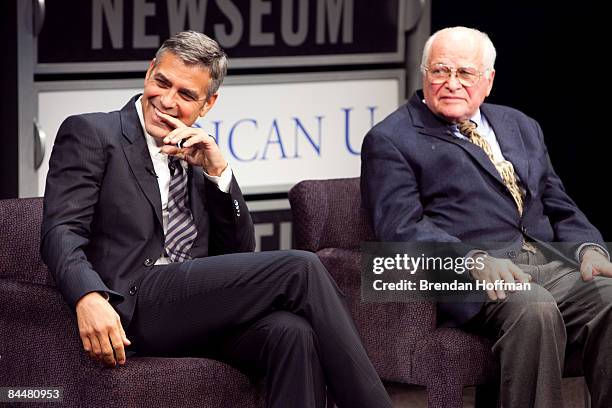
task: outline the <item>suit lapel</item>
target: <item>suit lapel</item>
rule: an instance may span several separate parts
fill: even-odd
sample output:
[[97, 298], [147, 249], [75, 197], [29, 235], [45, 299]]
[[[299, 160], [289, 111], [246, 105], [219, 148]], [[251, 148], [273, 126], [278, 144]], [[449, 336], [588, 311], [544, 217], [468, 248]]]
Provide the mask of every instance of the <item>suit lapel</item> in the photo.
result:
[[161, 204], [161, 198], [159, 188], [158, 181], [153, 172], [153, 165], [145, 138], [135, 106], [136, 96], [129, 101], [120, 112], [122, 132], [128, 143], [123, 145], [124, 153], [132, 172], [136, 179], [138, 184], [149, 202], [153, 208], [160, 226], [163, 226]]
[[409, 108], [415, 127], [421, 127], [420, 133], [438, 138], [447, 142], [452, 143], [460, 147], [468, 153], [482, 169], [503, 184], [501, 177], [494, 165], [483, 150], [469, 141], [456, 137], [450, 128], [450, 124], [434, 115], [422, 101], [422, 97], [419, 92], [410, 100]]
[[527, 158], [527, 153], [517, 125], [515, 122], [508, 120], [505, 114], [496, 109], [492, 109], [490, 105], [484, 104], [480, 107], [482, 112], [493, 129], [497, 140], [500, 146], [502, 153], [506, 160], [510, 161], [513, 165], [515, 172], [519, 177], [524, 188], [529, 192], [529, 187], [528, 183], [529, 177], [529, 168]]

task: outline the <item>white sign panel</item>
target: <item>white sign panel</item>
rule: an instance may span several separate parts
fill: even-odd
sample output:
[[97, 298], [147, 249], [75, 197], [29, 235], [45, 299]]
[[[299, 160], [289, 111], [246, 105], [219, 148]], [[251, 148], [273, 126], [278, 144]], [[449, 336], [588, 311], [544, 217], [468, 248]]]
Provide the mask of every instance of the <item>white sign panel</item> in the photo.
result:
[[[403, 87], [402, 71], [386, 71], [382, 73], [367, 73], [368, 79], [357, 73], [345, 73], [300, 75], [300, 80], [287, 80], [296, 76], [275, 76], [267, 79], [274, 82], [266, 83], [263, 77], [248, 77], [253, 83], [243, 83], [237, 78], [228, 78], [227, 84], [222, 87], [216, 104], [206, 117], [202, 118], [196, 123], [214, 137], [232, 168], [243, 190], [246, 194], [285, 192], [294, 184], [305, 179], [321, 179], [359, 176], [360, 169], [360, 149], [363, 138], [371, 127], [396, 109], [403, 96], [400, 91]], [[41, 88], [39, 92], [38, 122], [47, 134], [47, 152], [43, 165], [39, 171], [39, 192], [43, 194], [50, 150], [60, 124], [69, 115], [86, 112], [115, 110], [121, 108], [132, 95], [141, 92], [140, 82], [131, 81], [132, 87], [121, 89], [54, 90]]]

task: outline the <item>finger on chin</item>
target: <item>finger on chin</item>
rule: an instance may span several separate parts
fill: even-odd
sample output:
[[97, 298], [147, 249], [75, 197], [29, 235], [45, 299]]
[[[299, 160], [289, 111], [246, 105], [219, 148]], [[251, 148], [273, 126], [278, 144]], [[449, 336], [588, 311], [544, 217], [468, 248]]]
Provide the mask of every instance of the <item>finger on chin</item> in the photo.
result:
[[186, 125], [178, 119], [174, 117], [167, 114], [163, 113], [161, 113], [161, 111], [159, 116], [163, 119], [162, 120], [169, 124], [172, 128], [186, 127]]

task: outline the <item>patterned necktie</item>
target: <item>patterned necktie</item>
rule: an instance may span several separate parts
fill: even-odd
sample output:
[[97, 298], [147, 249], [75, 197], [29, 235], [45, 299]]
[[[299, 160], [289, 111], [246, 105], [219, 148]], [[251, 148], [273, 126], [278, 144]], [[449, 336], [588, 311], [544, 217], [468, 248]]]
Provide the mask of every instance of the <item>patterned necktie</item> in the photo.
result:
[[[473, 143], [483, 149], [496, 168], [502, 179], [504, 184], [513, 197], [520, 216], [522, 216], [523, 210], [523, 194], [520, 188], [512, 163], [506, 160], [502, 160], [498, 162], [495, 159], [488, 141], [478, 133], [476, 131], [477, 124], [470, 120], [466, 120], [458, 124], [458, 129], [460, 133], [468, 138]], [[535, 253], [537, 249], [523, 237], [523, 241], [522, 248], [527, 251]]]
[[488, 141], [478, 133], [476, 131], [477, 124], [470, 120], [466, 120], [458, 124], [458, 129], [461, 134], [465, 136], [474, 144], [482, 148], [496, 168], [502, 179], [504, 184], [512, 196], [514, 200], [519, 213], [522, 217], [523, 207], [523, 194], [520, 188], [512, 163], [506, 160], [496, 161]]
[[197, 232], [188, 203], [187, 186], [188, 180], [188, 176], [184, 170], [179, 159], [175, 157], [170, 157], [168, 165], [171, 173], [168, 201], [168, 210], [169, 214], [168, 225], [165, 241], [165, 249], [172, 262], [181, 262], [192, 258], [188, 253], [197, 235]]

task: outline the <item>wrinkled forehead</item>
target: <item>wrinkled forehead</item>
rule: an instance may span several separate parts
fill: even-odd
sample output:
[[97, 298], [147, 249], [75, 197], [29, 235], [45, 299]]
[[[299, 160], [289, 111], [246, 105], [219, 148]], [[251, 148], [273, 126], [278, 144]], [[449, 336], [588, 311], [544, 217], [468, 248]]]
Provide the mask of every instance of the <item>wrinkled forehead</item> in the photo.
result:
[[428, 65], [440, 63], [457, 67], [472, 67], [481, 68], [483, 64], [483, 45], [481, 40], [471, 35], [464, 33], [444, 33], [435, 38], [430, 50]]

